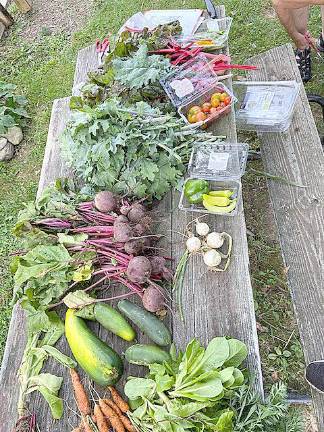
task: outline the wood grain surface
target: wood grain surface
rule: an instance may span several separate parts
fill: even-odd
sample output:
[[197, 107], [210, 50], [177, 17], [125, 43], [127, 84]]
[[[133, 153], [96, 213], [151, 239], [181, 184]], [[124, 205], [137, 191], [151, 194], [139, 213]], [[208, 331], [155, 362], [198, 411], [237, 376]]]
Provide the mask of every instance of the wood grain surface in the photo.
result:
[[[297, 319], [306, 362], [324, 359], [324, 156], [320, 140], [303, 85], [302, 84], [291, 127], [286, 133], [279, 134], [273, 133], [260, 134], [262, 156], [265, 171], [308, 187], [302, 188], [286, 185], [277, 181], [268, 180], [268, 186], [278, 230], [282, 254], [287, 271], [287, 278]], [[259, 71], [251, 72], [250, 77], [254, 80], [294, 80], [301, 81], [291, 45], [285, 45], [273, 49], [250, 59], [250, 63], [260, 67]], [[324, 396], [313, 390], [312, 395], [320, 431], [324, 431]]]
[[[244, 214], [242, 206], [236, 217], [209, 217], [209, 223], [218, 231], [228, 231], [234, 238], [234, 251], [229, 271], [225, 273], [208, 273], [198, 257], [192, 258], [185, 279], [183, 297], [184, 323], [174, 313], [172, 323], [169, 317], [167, 324], [172, 328], [174, 339], [179, 347], [183, 347], [193, 337], [199, 338], [204, 344], [217, 335], [229, 335], [241, 339], [248, 345], [249, 351], [248, 365], [255, 377], [255, 387], [262, 394], [262, 378], [250, 275]], [[24, 322], [21, 310], [16, 306], [11, 324], [0, 380], [0, 388], [6, 387], [6, 391], [1, 396], [0, 406], [5, 425], [13, 426], [18, 388], [16, 373], [19, 367], [24, 345]], [[161, 245], [176, 263], [184, 250], [183, 239], [178, 233], [184, 232], [186, 225], [195, 215], [181, 212], [177, 209], [179, 197], [177, 193], [170, 193], [154, 210], [154, 215], [159, 231], [166, 236]], [[42, 432], [58, 432], [71, 430], [78, 425], [78, 417], [67, 370], [53, 361], [48, 361], [45, 370], [64, 377], [63, 387], [61, 392], [65, 405], [65, 416], [59, 421], [53, 422], [48, 408], [40, 395], [32, 395], [30, 409], [38, 413], [38, 424]], [[68, 98], [54, 101], [53, 111], [39, 187], [39, 192], [54, 179], [65, 174], [72, 175], [62, 162], [59, 153], [58, 138], [68, 117]], [[89, 47], [79, 52], [75, 76], [74, 89], [78, 89], [80, 82], [85, 80], [87, 71], [97, 69], [97, 56], [93, 47]], [[235, 118], [232, 113], [217, 124], [214, 129], [215, 134], [226, 134], [228, 140], [236, 142]], [[100, 327], [91, 324], [93, 330], [98, 332], [100, 337], [120, 353], [124, 352], [128, 344]], [[126, 375], [140, 375], [145, 372], [140, 368], [125, 364], [125, 374], [119, 385], [122, 389]], [[84, 383], [95, 398], [97, 390], [102, 395], [102, 389], [97, 388], [81, 373]], [[63, 336], [58, 344], [58, 348], [68, 355], [72, 355]], [[138, 340], [143, 343], [149, 341], [142, 335], [138, 333]], [[120, 286], [108, 291], [114, 293], [116, 289], [120, 293]], [[224, 8], [219, 9], [224, 15]]]

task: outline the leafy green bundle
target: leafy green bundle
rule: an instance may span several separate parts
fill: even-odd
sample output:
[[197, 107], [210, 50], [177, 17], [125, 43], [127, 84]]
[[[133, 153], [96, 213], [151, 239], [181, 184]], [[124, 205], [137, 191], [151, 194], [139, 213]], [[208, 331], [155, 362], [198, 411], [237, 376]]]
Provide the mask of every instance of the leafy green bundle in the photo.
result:
[[187, 347], [185, 353], [176, 354], [174, 348], [171, 349], [171, 363], [166, 362], [162, 365], [156, 364], [151, 365], [149, 374], [147, 378], [131, 378], [126, 384], [124, 389], [125, 393], [131, 401], [137, 400], [139, 404], [138, 408], [131, 414], [131, 418], [141, 431], [171, 432], [175, 431], [180, 432], [187, 430], [194, 431], [211, 431], [228, 432], [232, 431], [234, 411], [228, 407], [224, 408], [224, 400], [228, 399], [233, 390], [241, 386], [244, 382], [244, 375], [239, 368], [247, 355], [247, 349], [245, 344], [235, 339], [227, 339], [223, 337], [216, 337], [210, 341], [205, 350], [196, 339], [192, 340]]
[[303, 423], [297, 412], [290, 412], [286, 400], [286, 387], [282, 384], [278, 384], [273, 387], [265, 401], [261, 400], [260, 396], [256, 395], [247, 383], [247, 378], [242, 371], [242, 363], [247, 355], [247, 349], [245, 344], [239, 340], [222, 337], [215, 337], [210, 342], [205, 350], [195, 338], [188, 345], [185, 352], [177, 354], [172, 345], [170, 353], [172, 361], [162, 364], [151, 364], [146, 378], [139, 378], [131, 377], [126, 384], [124, 390], [135, 410], [129, 415], [134, 425], [142, 432], [198, 432], [202, 431], [209, 432], [303, 432]]
[[25, 108], [27, 104], [27, 98], [15, 94], [16, 86], [12, 84], [7, 84], [0, 81], [0, 136], [6, 133], [8, 129], [14, 126], [24, 126], [26, 118], [29, 118], [28, 114]]
[[182, 121], [171, 114], [162, 115], [159, 109], [150, 107], [146, 102], [139, 102], [132, 106], [128, 107], [123, 106], [118, 99], [110, 99], [92, 108], [86, 107], [81, 111], [72, 112], [72, 116], [62, 137], [62, 154], [69, 166], [73, 167], [78, 178], [89, 187], [89, 194], [94, 190], [106, 189], [119, 194], [128, 194], [140, 198], [144, 197], [161, 199], [171, 188], [176, 186], [183, 175], [190, 155], [193, 143], [206, 142], [218, 142], [218, 137], [191, 127], [183, 126]]

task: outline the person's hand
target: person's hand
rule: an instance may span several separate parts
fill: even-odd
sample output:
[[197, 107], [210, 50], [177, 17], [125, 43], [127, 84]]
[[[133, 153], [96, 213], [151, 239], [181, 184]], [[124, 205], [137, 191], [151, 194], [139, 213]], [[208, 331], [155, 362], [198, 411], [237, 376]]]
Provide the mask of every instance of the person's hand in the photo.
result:
[[307, 39], [304, 35], [300, 33], [296, 33], [293, 37], [297, 48], [301, 50], [305, 50], [304, 49], [309, 47], [309, 43]]

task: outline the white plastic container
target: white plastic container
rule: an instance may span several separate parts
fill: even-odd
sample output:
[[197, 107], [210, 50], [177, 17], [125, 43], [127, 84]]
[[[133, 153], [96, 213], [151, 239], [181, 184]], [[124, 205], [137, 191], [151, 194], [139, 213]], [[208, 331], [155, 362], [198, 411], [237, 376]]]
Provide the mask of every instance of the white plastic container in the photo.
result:
[[192, 60], [179, 67], [176, 67], [160, 81], [162, 86], [174, 105], [178, 110], [178, 112], [185, 122], [189, 124], [187, 116], [190, 108], [196, 105], [201, 106], [204, 102], [210, 102], [211, 94], [226, 92], [231, 99], [230, 103], [226, 106], [221, 107], [218, 111], [213, 114], [209, 114], [205, 120], [198, 122], [192, 124], [196, 126], [201, 126], [212, 122], [224, 115], [230, 112], [236, 100], [232, 92], [222, 83], [218, 83], [218, 78], [207, 59], [202, 53]]
[[285, 132], [289, 127], [291, 123], [294, 111], [295, 104], [299, 93], [300, 84], [295, 81], [250, 82], [244, 81], [233, 82], [233, 88], [237, 98], [237, 102], [235, 108], [236, 121], [238, 129], [262, 132]]
[[[233, 216], [237, 214], [239, 208], [241, 208], [241, 178], [245, 171], [247, 161], [249, 146], [244, 143], [232, 143], [220, 142], [222, 143], [202, 144], [195, 146], [192, 152], [188, 167], [187, 175], [182, 190], [179, 205], [180, 210], [203, 213], [218, 214], [224, 216]], [[209, 212], [202, 204], [193, 204], [188, 201], [184, 193], [185, 185], [189, 179], [202, 179], [208, 181], [210, 191], [223, 190], [232, 190], [233, 192], [231, 199], [237, 199], [236, 206], [232, 212], [228, 213], [218, 212]]]

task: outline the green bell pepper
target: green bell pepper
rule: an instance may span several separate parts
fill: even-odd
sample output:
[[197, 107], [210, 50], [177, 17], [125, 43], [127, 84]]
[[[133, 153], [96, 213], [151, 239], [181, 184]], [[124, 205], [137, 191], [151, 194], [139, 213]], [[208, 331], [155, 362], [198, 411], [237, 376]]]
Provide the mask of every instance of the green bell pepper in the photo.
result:
[[201, 179], [190, 179], [185, 183], [184, 190], [184, 194], [188, 201], [193, 204], [197, 204], [202, 203], [203, 199], [203, 195], [209, 193], [209, 186], [208, 181]]

